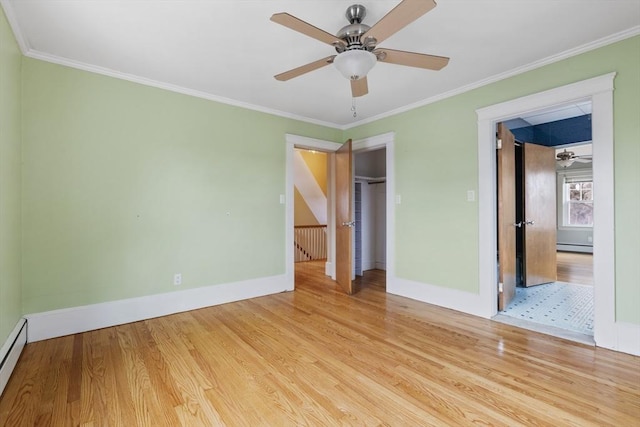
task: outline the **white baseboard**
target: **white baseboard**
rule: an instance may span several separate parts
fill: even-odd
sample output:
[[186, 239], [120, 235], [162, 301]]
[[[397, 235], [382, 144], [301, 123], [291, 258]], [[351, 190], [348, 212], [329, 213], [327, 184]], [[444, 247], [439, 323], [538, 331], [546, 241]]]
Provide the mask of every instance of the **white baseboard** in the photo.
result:
[[[286, 277], [282, 275], [167, 293], [33, 314], [25, 316], [28, 321], [28, 342], [32, 342], [171, 314], [226, 303], [287, 291]], [[397, 278], [388, 277], [386, 292], [485, 318], [491, 317], [481, 309], [485, 305], [480, 295]], [[5, 362], [0, 372], [0, 394], [4, 387], [27, 340], [27, 327], [21, 328], [25, 320], [20, 320], [0, 350], [0, 361], [5, 358]], [[616, 322], [616, 342], [605, 347], [613, 350], [640, 356], [640, 325], [621, 322]], [[329, 271], [330, 263], [326, 263]]]
[[640, 325], [622, 322], [616, 322], [615, 324], [617, 341], [615, 347], [610, 349], [630, 354], [640, 356]]
[[375, 263], [375, 261], [363, 261], [362, 264], [362, 270], [365, 271], [371, 270], [376, 268]]
[[375, 269], [384, 270], [386, 271], [386, 263], [384, 262], [375, 262]]
[[[387, 277], [387, 292], [442, 307], [485, 318], [490, 318], [491, 314], [482, 309], [487, 305], [482, 295], [449, 289], [404, 279]], [[640, 325], [621, 322], [614, 323], [615, 330], [611, 339], [604, 343], [595, 342], [597, 346], [624, 353], [640, 356]]]
[[427, 284], [398, 278], [391, 278], [387, 277], [387, 292], [393, 294], [466, 313], [486, 318], [490, 318], [490, 313], [486, 312], [486, 304], [481, 295]]
[[27, 326], [25, 318], [20, 320], [9, 335], [7, 339], [0, 349], [0, 395], [1, 395], [16, 365], [20, 355], [27, 341]]
[[332, 277], [335, 281], [335, 271], [334, 264], [331, 262], [327, 261], [325, 264], [325, 275]]
[[178, 291], [141, 297], [62, 309], [26, 315], [29, 327], [28, 342], [32, 342], [128, 323], [216, 305], [277, 293], [287, 291], [287, 281], [285, 275], [274, 276], [243, 281]]

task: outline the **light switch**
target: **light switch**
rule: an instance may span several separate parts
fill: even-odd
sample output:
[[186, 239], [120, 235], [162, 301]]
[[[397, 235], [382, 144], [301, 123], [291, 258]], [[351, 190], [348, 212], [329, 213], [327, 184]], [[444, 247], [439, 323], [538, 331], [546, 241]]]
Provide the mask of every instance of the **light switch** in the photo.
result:
[[468, 190], [467, 193], [467, 200], [468, 202], [472, 202], [475, 201], [475, 191], [473, 190]]

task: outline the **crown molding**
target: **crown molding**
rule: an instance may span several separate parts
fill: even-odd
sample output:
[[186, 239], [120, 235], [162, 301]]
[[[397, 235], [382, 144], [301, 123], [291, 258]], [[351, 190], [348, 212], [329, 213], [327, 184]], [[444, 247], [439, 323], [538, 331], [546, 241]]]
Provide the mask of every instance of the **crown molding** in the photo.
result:
[[334, 123], [315, 119], [257, 105], [228, 98], [180, 86], [162, 82], [93, 65], [38, 51], [32, 48], [25, 37], [19, 24], [10, 0], [0, 0], [0, 4], [4, 11], [15, 38], [23, 55], [27, 57], [77, 69], [133, 82], [207, 100], [290, 119], [339, 130], [341, 125]]
[[434, 103], [490, 84], [599, 48], [640, 34], [640, 25], [632, 27], [628, 29], [525, 65], [434, 96], [355, 122], [343, 125], [316, 119], [216, 95], [180, 86], [162, 82], [93, 65], [49, 54], [32, 49], [28, 41], [24, 36], [19, 25], [12, 6], [10, 0], [0, 0], [16, 40], [24, 56], [94, 73], [100, 74], [166, 90], [268, 114], [344, 131]]
[[346, 130], [367, 124], [430, 104], [494, 83], [562, 60], [575, 56], [636, 36], [640, 34], [640, 25], [639, 25], [594, 41], [539, 60], [531, 63], [490, 77], [426, 99], [356, 122], [341, 127], [341, 130]]
[[278, 110], [212, 94], [205, 92], [155, 80], [77, 61], [33, 50], [31, 50], [24, 56], [64, 66], [120, 79], [144, 85], [158, 88], [182, 94], [212, 101], [281, 117], [305, 122], [330, 128], [337, 129], [339, 125]]

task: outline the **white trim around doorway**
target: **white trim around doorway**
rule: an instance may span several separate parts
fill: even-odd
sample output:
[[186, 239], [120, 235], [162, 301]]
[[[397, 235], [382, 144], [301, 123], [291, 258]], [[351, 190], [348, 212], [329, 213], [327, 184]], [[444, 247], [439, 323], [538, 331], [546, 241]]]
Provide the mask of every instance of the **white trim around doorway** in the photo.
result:
[[[315, 150], [332, 154], [342, 145], [338, 143], [291, 134], [286, 134], [286, 160], [285, 183], [286, 187], [284, 196], [285, 210], [285, 274], [287, 285], [287, 290], [293, 290], [295, 285], [293, 245], [288, 243], [293, 241], [294, 215], [294, 204], [293, 157], [295, 148]], [[387, 283], [393, 280], [394, 274], [395, 258], [394, 254], [395, 242], [394, 226], [395, 222], [395, 207], [394, 200], [395, 176], [394, 172], [395, 156], [394, 148], [395, 132], [387, 133], [352, 141], [352, 151], [357, 152], [363, 152], [386, 148], [386, 180], [387, 184], [386, 211], [387, 216], [386, 237]], [[335, 191], [334, 176], [334, 158], [331, 154], [328, 159], [329, 171], [327, 175], [327, 201], [329, 212], [327, 219], [327, 245], [328, 253], [325, 268], [325, 274], [335, 279], [335, 231], [334, 221], [335, 201], [333, 195]]]
[[[311, 138], [293, 134], [285, 134], [286, 161], [285, 168], [285, 193], [284, 197], [285, 211], [285, 273], [287, 290], [295, 290], [295, 276], [293, 243], [294, 239], [294, 179], [293, 166], [294, 148], [322, 151], [328, 154], [336, 151], [342, 145], [335, 142]], [[335, 279], [335, 274], [332, 269], [335, 250], [335, 243], [333, 221], [333, 215], [327, 215], [327, 262], [325, 268], [325, 273]], [[332, 171], [327, 174], [327, 201], [329, 213], [334, 211], [334, 201], [332, 196], [334, 190]], [[329, 170], [333, 171], [333, 156], [328, 156]]]
[[479, 270], [480, 298], [487, 314], [491, 317], [497, 314], [497, 264], [496, 220], [497, 216], [495, 170], [495, 129], [498, 122], [514, 118], [527, 113], [546, 108], [579, 101], [591, 100], [592, 104], [593, 167], [594, 181], [598, 187], [598, 202], [594, 207], [595, 226], [593, 230], [595, 302], [594, 339], [597, 346], [637, 354], [640, 345], [637, 341], [640, 329], [637, 325], [631, 325], [633, 331], [629, 334], [630, 325], [617, 323], [615, 319], [615, 230], [614, 226], [613, 95], [615, 72], [476, 110], [478, 117], [478, 167], [479, 249]]
[[387, 292], [389, 288], [389, 283], [393, 283], [395, 276], [395, 176], [395, 132], [388, 132], [388, 133], [353, 141], [352, 147], [353, 153], [360, 153], [386, 148], [386, 226], [385, 230], [386, 236], [386, 274]]

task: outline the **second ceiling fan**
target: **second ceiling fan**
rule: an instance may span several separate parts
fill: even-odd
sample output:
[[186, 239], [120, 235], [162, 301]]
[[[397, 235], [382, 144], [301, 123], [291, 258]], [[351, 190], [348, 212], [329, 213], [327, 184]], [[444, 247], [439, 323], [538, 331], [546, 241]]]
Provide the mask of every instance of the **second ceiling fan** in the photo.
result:
[[573, 151], [567, 151], [565, 148], [563, 152], [559, 152], [556, 156], [558, 164], [563, 167], [566, 168], [570, 166], [575, 162], [582, 163], [592, 163], [592, 155], [581, 155], [577, 156]]
[[296, 31], [333, 46], [337, 53], [282, 73], [275, 76], [276, 80], [285, 81], [334, 63], [343, 76], [350, 80], [353, 98], [368, 94], [367, 74], [377, 61], [438, 71], [448, 64], [449, 58], [445, 57], [390, 49], [378, 47], [378, 44], [434, 8], [437, 4], [432, 0], [403, 0], [372, 27], [362, 23], [367, 9], [361, 5], [353, 5], [348, 8], [345, 15], [351, 24], [343, 27], [335, 36], [287, 13], [277, 13], [271, 16], [271, 20]]

